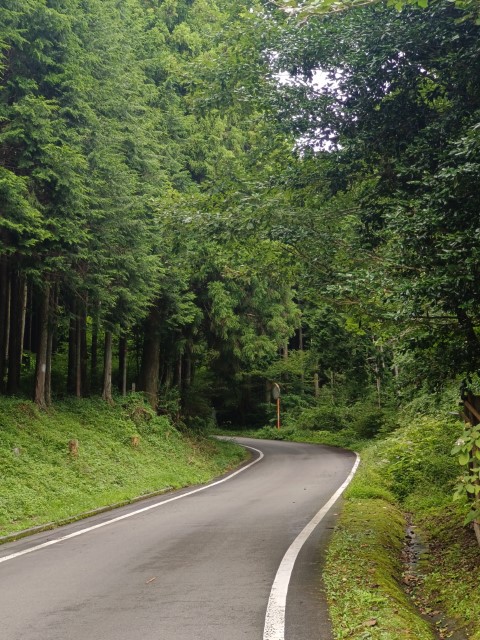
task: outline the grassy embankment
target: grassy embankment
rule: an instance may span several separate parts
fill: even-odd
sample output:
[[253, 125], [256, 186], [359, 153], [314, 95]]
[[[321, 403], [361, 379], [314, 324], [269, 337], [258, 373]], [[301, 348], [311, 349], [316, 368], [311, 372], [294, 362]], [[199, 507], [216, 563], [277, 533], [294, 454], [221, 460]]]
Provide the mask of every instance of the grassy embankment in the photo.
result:
[[[57, 403], [47, 412], [39, 412], [32, 402], [15, 399], [0, 399], [0, 536], [30, 527], [63, 520], [92, 509], [129, 500], [141, 495], [167, 488], [177, 488], [207, 481], [239, 464], [249, 454], [236, 445], [208, 440], [179, 432], [165, 416], [156, 416], [137, 396], [131, 396], [123, 402], [119, 400], [113, 408], [100, 400], [71, 400]], [[72, 439], [78, 441], [78, 454], [69, 451], [69, 443]]]
[[[342, 512], [328, 551], [324, 577], [336, 639], [427, 640], [434, 638], [467, 638], [480, 640], [480, 552], [472, 528], [463, 526], [466, 508], [452, 501], [453, 485], [461, 469], [450, 452], [462, 429], [461, 424], [449, 414], [456, 404], [447, 397], [435, 412], [435, 401], [417, 403], [398, 417], [401, 426], [391, 433], [384, 433], [371, 440], [363, 439], [350, 428], [334, 432], [289, 428], [279, 431], [269, 428], [247, 434], [258, 437], [268, 437], [349, 447], [360, 452], [362, 460], [356, 476], [345, 494]], [[427, 551], [422, 554], [416, 567], [410, 572], [405, 563], [405, 539], [407, 520], [412, 520]]]
[[[327, 589], [337, 638], [423, 639], [438, 637], [468, 637], [474, 640], [480, 640], [480, 551], [472, 529], [462, 526], [466, 509], [452, 502], [453, 484], [460, 470], [450, 451], [461, 429], [459, 422], [440, 415], [413, 418], [389, 436], [364, 447], [359, 472], [345, 494], [344, 508], [328, 554], [326, 573]], [[401, 575], [405, 568], [401, 560], [404, 543], [406, 514], [410, 514], [428, 551], [420, 556], [418, 567], [413, 574]], [[418, 609], [426, 616], [427, 624], [418, 617]], [[416, 612], [412, 605], [412, 599], [417, 605]]]

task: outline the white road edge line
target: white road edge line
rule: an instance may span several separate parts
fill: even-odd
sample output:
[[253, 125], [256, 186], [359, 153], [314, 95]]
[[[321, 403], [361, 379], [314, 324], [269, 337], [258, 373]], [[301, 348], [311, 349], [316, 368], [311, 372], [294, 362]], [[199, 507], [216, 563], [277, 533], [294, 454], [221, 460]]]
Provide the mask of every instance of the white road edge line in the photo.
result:
[[360, 462], [360, 457], [356, 453], [356, 460], [349, 475], [345, 481], [300, 533], [290, 546], [284, 556], [277, 571], [271, 590], [266, 613], [263, 640], [285, 640], [285, 618], [287, 594], [291, 577], [295, 562], [304, 544], [317, 526], [325, 516], [352, 480]]
[[259, 454], [258, 458], [222, 479], [212, 483], [162, 501], [95, 525], [80, 530], [72, 533], [23, 550], [0, 558], [0, 563], [8, 561], [33, 552], [79, 536], [131, 517], [151, 510], [160, 507], [169, 503], [192, 495], [219, 485], [229, 480], [248, 469], [259, 462], [264, 458], [264, 453], [258, 449], [242, 444], [242, 446]]

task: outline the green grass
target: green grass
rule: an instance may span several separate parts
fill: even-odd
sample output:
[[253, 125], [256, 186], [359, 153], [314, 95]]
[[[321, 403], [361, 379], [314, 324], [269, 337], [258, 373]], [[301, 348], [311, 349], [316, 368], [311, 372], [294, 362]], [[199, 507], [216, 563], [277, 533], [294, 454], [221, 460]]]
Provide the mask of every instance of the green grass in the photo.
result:
[[[335, 638], [401, 640], [410, 638], [419, 640], [449, 636], [454, 629], [468, 629], [470, 640], [480, 640], [480, 551], [471, 528], [462, 526], [466, 508], [452, 504], [453, 483], [460, 469], [450, 454], [451, 447], [461, 429], [460, 423], [445, 418], [422, 416], [382, 440], [372, 442], [361, 451], [362, 461], [358, 472], [345, 494], [344, 507], [329, 549], [324, 576], [334, 629]], [[401, 553], [404, 545], [405, 525], [404, 514], [408, 510], [430, 551], [420, 561], [420, 579], [414, 590], [414, 601], [403, 590]], [[450, 626], [436, 636], [432, 626], [419, 616], [419, 611], [441, 611]], [[374, 619], [375, 625], [367, 626]]]
[[[219, 442], [179, 432], [165, 416], [157, 416], [143, 405], [139, 397], [133, 396], [124, 402], [118, 401], [113, 408], [100, 400], [71, 400], [57, 403], [47, 412], [40, 412], [33, 403], [22, 400], [1, 398], [0, 406], [0, 535], [71, 517], [82, 512], [123, 501], [168, 487], [177, 488], [207, 481], [240, 463], [248, 455], [244, 449], [230, 443]], [[73, 456], [69, 451], [68, 442], [74, 439], [79, 441], [79, 455]], [[131, 443], [132, 436], [140, 437], [137, 449]]]
[[404, 534], [404, 521], [402, 513], [392, 504], [377, 498], [350, 498], [345, 504], [331, 543], [328, 549], [324, 577], [335, 638], [340, 639], [346, 638], [359, 639], [376, 638], [384, 640], [430, 640], [434, 638], [427, 623], [420, 617], [401, 586], [402, 565], [400, 559]]
[[[383, 437], [372, 440], [360, 439], [356, 430], [346, 428], [336, 431], [318, 431], [286, 427], [279, 430], [269, 427], [260, 430], [238, 431], [236, 435], [307, 442], [347, 447], [361, 452], [362, 461], [356, 475], [344, 496], [344, 506], [329, 547], [324, 574], [335, 639], [428, 640], [441, 637], [447, 638], [456, 629], [467, 629], [470, 640], [480, 640], [480, 551], [471, 527], [464, 527], [463, 522], [468, 508], [452, 502], [453, 487], [461, 469], [450, 452], [453, 444], [462, 430], [462, 425], [449, 414], [450, 404], [434, 415], [416, 415], [414, 410], [403, 417], [404, 426]], [[407, 595], [402, 582], [406, 513], [410, 514], [430, 552], [424, 555], [420, 563], [420, 578], [412, 593]], [[419, 613], [439, 610], [442, 614], [438, 632]], [[448, 622], [448, 629], [440, 628]]]
[[466, 629], [470, 640], [480, 640], [480, 548], [476, 542], [470, 527], [464, 527], [462, 523], [464, 514], [457, 505], [453, 505], [444, 497], [442, 505], [440, 495], [426, 501], [419, 500], [414, 511], [416, 521], [419, 525], [429, 546], [429, 553], [422, 564], [423, 580], [418, 597], [431, 609], [439, 609], [456, 622], [450, 626]]

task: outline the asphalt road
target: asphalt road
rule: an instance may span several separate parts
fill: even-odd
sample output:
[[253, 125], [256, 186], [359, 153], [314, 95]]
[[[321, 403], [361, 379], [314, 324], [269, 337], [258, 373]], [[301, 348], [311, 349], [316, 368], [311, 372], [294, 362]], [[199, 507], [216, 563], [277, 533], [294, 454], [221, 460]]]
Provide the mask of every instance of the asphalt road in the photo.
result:
[[[291, 575], [283, 568], [277, 573], [286, 552], [308, 524], [348, 477], [356, 460], [352, 453], [306, 444], [239, 439], [242, 443], [262, 451], [265, 457], [231, 478], [198, 491], [186, 490], [130, 506], [0, 547], [0, 640], [200, 640], [328, 640], [331, 635], [321, 583], [322, 551], [332, 526], [337, 507], [329, 508], [295, 557]], [[288, 580], [284, 630], [276, 622], [275, 600]], [[273, 628], [264, 630], [266, 615], [272, 618]]]

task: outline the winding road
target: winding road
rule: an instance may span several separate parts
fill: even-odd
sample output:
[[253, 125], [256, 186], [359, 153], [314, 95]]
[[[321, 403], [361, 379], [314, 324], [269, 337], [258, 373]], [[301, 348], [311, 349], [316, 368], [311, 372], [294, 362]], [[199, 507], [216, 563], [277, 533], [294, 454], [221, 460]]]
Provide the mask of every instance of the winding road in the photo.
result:
[[240, 443], [252, 449], [253, 459], [241, 469], [208, 485], [167, 494], [0, 547], [0, 640], [328, 640], [332, 637], [321, 582], [322, 553], [337, 513], [334, 504], [353, 472], [357, 458], [350, 452], [314, 445], [237, 438]]

